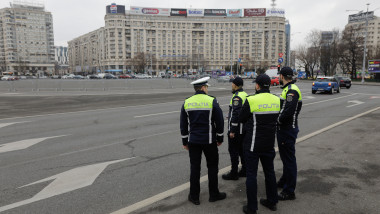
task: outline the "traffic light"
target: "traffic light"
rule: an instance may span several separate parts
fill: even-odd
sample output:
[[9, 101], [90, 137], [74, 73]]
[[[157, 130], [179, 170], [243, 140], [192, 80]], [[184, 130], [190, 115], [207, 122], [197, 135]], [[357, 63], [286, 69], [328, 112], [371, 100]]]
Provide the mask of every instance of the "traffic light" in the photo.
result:
[[280, 72], [280, 66], [281, 68], [280, 64], [276, 67], [278, 67], [278, 72]]

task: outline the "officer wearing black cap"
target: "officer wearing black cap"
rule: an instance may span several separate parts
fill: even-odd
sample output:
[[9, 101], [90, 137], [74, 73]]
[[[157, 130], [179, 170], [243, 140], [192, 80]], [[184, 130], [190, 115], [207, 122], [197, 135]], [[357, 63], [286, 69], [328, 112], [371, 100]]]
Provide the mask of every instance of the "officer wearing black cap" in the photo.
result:
[[224, 123], [223, 113], [216, 98], [208, 95], [208, 84], [209, 76], [190, 83], [194, 86], [195, 91], [194, 95], [186, 99], [181, 109], [180, 122], [180, 127], [182, 138], [183, 148], [189, 151], [191, 171], [190, 176], [190, 192], [188, 196], [189, 201], [196, 205], [200, 204], [199, 198], [200, 190], [200, 175], [202, 151], [205, 155], [208, 169], [209, 193], [209, 201], [212, 202], [225, 199], [227, 193], [219, 192], [218, 185], [218, 170], [219, 156], [217, 147], [221, 145], [223, 141]]
[[[227, 132], [228, 140], [228, 150], [230, 155], [231, 163], [231, 171], [226, 174], [222, 175], [222, 178], [226, 180], [237, 180], [241, 177], [246, 177], [245, 161], [244, 157], [243, 146], [242, 139], [243, 141], [243, 124], [239, 123], [238, 119], [242, 107], [248, 95], [243, 89], [244, 82], [242, 78], [237, 76], [232, 83], [232, 91], [233, 95], [231, 99], [229, 107], [228, 120], [228, 134]], [[239, 156], [242, 165], [242, 169], [238, 172]]]
[[239, 122], [245, 123], [245, 129], [246, 133], [244, 139], [244, 147], [246, 162], [246, 169], [247, 177], [246, 182], [247, 206], [242, 207], [244, 213], [253, 214], [258, 210], [257, 195], [257, 174], [259, 160], [261, 163], [263, 168], [265, 179], [266, 199], [260, 199], [260, 204], [273, 211], [277, 210], [276, 204], [278, 203], [277, 187], [274, 166], [274, 159], [276, 154], [274, 149], [277, 120], [280, 109], [280, 99], [276, 96], [271, 94], [269, 90], [271, 82], [270, 77], [265, 74], [261, 74], [256, 79], [256, 94], [254, 95], [248, 96], [239, 116]]
[[277, 184], [279, 188], [282, 188], [282, 191], [279, 195], [279, 200], [294, 200], [296, 197], [294, 192], [295, 192], [297, 176], [297, 166], [295, 154], [295, 145], [297, 136], [299, 131], [298, 126], [298, 116], [302, 107], [302, 96], [301, 92], [292, 79], [293, 75], [293, 70], [289, 67], [283, 67], [280, 72], [280, 83], [282, 86], [283, 91], [280, 98], [281, 100], [281, 110], [278, 118], [277, 139], [280, 156], [283, 163], [283, 173]]

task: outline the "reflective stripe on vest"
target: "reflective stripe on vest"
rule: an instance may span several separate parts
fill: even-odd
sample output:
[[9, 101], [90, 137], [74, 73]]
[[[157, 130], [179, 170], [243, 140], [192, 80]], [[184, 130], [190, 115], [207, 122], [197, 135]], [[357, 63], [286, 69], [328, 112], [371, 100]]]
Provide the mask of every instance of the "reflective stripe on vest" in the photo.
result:
[[302, 101], [302, 96], [301, 92], [298, 87], [294, 84], [291, 84], [289, 85], [285, 88], [283, 90], [281, 95], [281, 99], [285, 100], [288, 98], [286, 97], [289, 90], [291, 89], [297, 91], [299, 95], [299, 101]]
[[250, 110], [253, 115], [253, 130], [251, 146], [250, 151], [254, 152], [253, 151], [255, 143], [256, 133], [257, 124], [256, 121], [256, 115], [261, 114], [278, 114], [280, 110], [280, 98], [276, 96], [269, 93], [262, 93], [256, 95], [247, 97], [247, 101], [248, 101], [250, 106]]
[[186, 111], [201, 110], [212, 110], [213, 106], [213, 102], [214, 98], [204, 94], [197, 94], [185, 100], [184, 108]]
[[[185, 100], [184, 108], [186, 112], [193, 111], [198, 111], [205, 110], [209, 111], [208, 125], [209, 127], [209, 142], [211, 145], [212, 141], [212, 122], [211, 117], [212, 119], [213, 100], [216, 98], [207, 95], [205, 94], [197, 94]], [[189, 124], [190, 126], [190, 121]], [[190, 142], [190, 137], [189, 140]]]
[[243, 106], [248, 95], [245, 91], [241, 91], [236, 93], [232, 96], [230, 103], [231, 107], [232, 106], [232, 102], [233, 100], [236, 96], [241, 98], [242, 100], [242, 104]]

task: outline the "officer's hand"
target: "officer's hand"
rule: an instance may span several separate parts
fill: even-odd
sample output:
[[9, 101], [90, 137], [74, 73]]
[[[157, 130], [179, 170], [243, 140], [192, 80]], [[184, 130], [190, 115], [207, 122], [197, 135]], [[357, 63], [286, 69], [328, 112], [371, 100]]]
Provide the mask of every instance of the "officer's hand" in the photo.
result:
[[183, 147], [185, 150], [189, 150], [188, 145], [184, 145]]
[[235, 134], [234, 133], [230, 133], [230, 137], [231, 139], [235, 137]]
[[217, 146], [223, 145], [222, 144], [222, 142], [217, 142]]

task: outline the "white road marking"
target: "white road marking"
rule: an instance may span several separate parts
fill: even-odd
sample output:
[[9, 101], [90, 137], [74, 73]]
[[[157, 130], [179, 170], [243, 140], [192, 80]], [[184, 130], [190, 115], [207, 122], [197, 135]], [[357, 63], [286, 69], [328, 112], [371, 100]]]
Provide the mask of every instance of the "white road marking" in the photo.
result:
[[65, 193], [73, 191], [84, 187], [92, 185], [98, 176], [103, 172], [105, 168], [109, 165], [128, 160], [135, 158], [136, 157], [130, 158], [112, 161], [79, 167], [67, 171], [44, 179], [35, 182], [18, 188], [21, 188], [48, 181], [55, 180], [52, 182], [41, 191], [31, 198], [25, 200], [1, 207], [0, 208], [0, 212], [8, 210], [28, 204], [45, 199]]
[[[187, 183], [181, 185], [173, 188], [166, 191], [153, 196], [142, 201], [136, 203], [129, 206], [113, 212], [110, 214], [127, 214], [135, 211], [150, 205], [166, 198], [173, 195], [188, 189], [190, 185], [188, 181]], [[353, 120], [370, 113], [375, 111], [380, 110], [380, 106], [371, 110], [346, 119], [342, 121], [336, 123], [317, 131], [304, 136], [299, 138], [296, 143], [300, 143], [317, 135], [330, 130], [333, 128]], [[219, 170], [219, 174], [223, 174], [227, 172], [231, 169], [231, 166], [229, 166]], [[202, 183], [208, 181], [208, 175], [204, 176], [200, 178], [200, 183]], [[276, 148], [276, 151], [278, 151], [278, 148]]]
[[68, 135], [63, 135], [59, 136], [55, 136], [51, 137], [39, 138], [24, 140], [19, 141], [10, 143], [2, 144], [0, 146], [0, 153], [10, 152], [13, 151], [22, 150], [28, 148], [45, 140], [55, 138], [67, 136]]
[[[80, 150], [76, 150], [72, 152], [63, 153], [58, 155], [51, 156], [35, 159], [30, 160], [23, 162], [16, 163], [4, 166], [1, 166], [0, 169], [18, 166], [19, 165], [30, 164], [33, 162], [42, 161], [50, 159], [54, 159], [58, 157], [66, 156], [82, 152], [84, 152], [99, 149], [107, 147], [125, 143], [126, 141], [124, 142], [119, 142], [102, 145], [90, 147], [85, 149]], [[175, 131], [171, 131], [148, 135], [142, 137], [136, 138], [133, 139], [135, 140], [139, 140], [156, 136], [168, 134], [176, 132], [178, 132], [176, 129]]]
[[355, 104], [347, 106], [345, 107], [351, 107], [359, 105], [364, 103], [364, 102], [356, 100], [351, 100], [353, 101], [348, 101], [348, 103], [355, 103]]
[[357, 94], [350, 94], [350, 95], [339, 97], [326, 100], [319, 101], [311, 103], [304, 104], [301, 106], [306, 106], [315, 104], [320, 103], [326, 102], [330, 101], [344, 98], [356, 95]]
[[152, 116], [161, 115], [170, 114], [174, 113], [178, 113], [181, 111], [173, 111], [169, 112], [165, 112], [161, 113], [150, 114], [146, 115], [134, 116], [134, 118], [140, 118]]
[[310, 99], [315, 99], [315, 97], [311, 96], [306, 96], [303, 98]]
[[371, 96], [370, 99], [380, 99], [380, 96]]
[[0, 123], [0, 128], [1, 128], [12, 125], [20, 123], [26, 123], [31, 121], [22, 121], [24, 122], [20, 122], [6, 123]]

